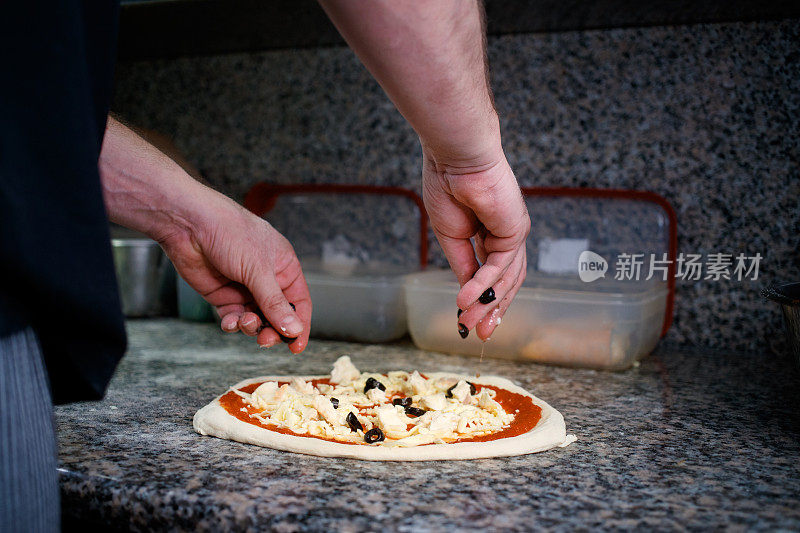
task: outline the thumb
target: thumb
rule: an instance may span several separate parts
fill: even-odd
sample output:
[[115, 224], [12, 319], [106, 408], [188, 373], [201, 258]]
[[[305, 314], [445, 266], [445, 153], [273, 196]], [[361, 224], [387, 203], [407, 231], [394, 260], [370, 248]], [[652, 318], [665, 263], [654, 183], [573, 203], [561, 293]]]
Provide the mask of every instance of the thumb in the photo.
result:
[[303, 331], [303, 326], [292, 307], [284, 295], [272, 272], [256, 273], [254, 278], [247, 286], [254, 298], [256, 303], [274, 330], [280, 335], [291, 338], [299, 337]]

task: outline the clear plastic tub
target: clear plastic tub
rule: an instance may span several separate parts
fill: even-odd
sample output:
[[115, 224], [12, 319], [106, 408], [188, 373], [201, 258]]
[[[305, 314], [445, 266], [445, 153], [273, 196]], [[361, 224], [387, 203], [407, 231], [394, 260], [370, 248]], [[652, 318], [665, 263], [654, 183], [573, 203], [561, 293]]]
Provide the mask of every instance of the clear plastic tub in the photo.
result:
[[526, 286], [520, 290], [512, 305], [488, 342], [482, 343], [473, 332], [465, 340], [458, 335], [455, 302], [459, 287], [451, 271], [429, 271], [408, 276], [405, 284], [409, 329], [414, 343], [423, 350], [479, 356], [484, 347], [484, 356], [491, 357], [606, 369], [623, 369], [653, 350], [659, 340], [668, 291], [662, 286], [620, 288], [608, 286], [605, 293], [597, 285], [594, 291], [586, 291], [575, 282], [571, 291], [563, 281], [556, 288]]
[[404, 275], [420, 270], [427, 260], [427, 241], [421, 238], [427, 233], [427, 219], [423, 214], [421, 199], [414, 192], [398, 188], [337, 185], [281, 185], [259, 184], [250, 191], [245, 200], [245, 206], [258, 215], [262, 215], [293, 244], [304, 271], [313, 304], [311, 335], [315, 337], [366, 342], [387, 342], [404, 336], [407, 331], [405, 296], [403, 286]]
[[302, 262], [314, 307], [311, 328], [312, 335], [319, 338], [350, 340], [365, 342], [386, 342], [402, 337], [407, 331], [405, 296], [403, 286], [404, 275], [409, 270], [389, 265], [363, 265], [346, 274], [340, 271], [326, 272], [318, 267], [317, 260], [307, 259]]
[[[431, 271], [407, 276], [405, 287], [409, 330], [414, 342], [420, 349], [477, 356], [484, 348], [484, 356], [614, 370], [625, 369], [652, 351], [671, 323], [676, 224], [673, 210], [663, 198], [646, 192], [579, 189], [524, 189], [533, 227], [527, 245], [528, 269], [526, 281], [489, 341], [482, 343], [473, 332], [464, 340], [458, 334], [455, 302], [459, 287], [451, 271]], [[613, 267], [624, 253], [671, 259], [667, 274], [646, 279], [648, 272], [644, 268], [640, 279], [614, 279]], [[579, 257], [583, 251], [592, 251], [606, 260], [609, 270], [605, 276], [589, 281], [582, 280], [578, 272]]]

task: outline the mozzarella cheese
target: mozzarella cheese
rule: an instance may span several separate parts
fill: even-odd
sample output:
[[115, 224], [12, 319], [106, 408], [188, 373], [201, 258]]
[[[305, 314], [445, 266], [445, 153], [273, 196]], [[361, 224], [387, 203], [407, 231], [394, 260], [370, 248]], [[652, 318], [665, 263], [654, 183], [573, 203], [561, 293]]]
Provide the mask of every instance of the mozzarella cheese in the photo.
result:
[[[397, 371], [386, 374], [361, 373], [347, 356], [342, 356], [334, 364], [329, 384], [315, 384], [294, 377], [290, 383], [266, 382], [260, 385], [250, 394], [233, 389], [249, 407], [248, 414], [265, 424], [287, 429], [293, 433], [318, 437], [346, 443], [364, 443], [364, 433], [378, 427], [386, 439], [370, 445], [407, 447], [436, 443], [445, 443], [494, 433], [508, 426], [515, 416], [505, 412], [501, 404], [494, 399], [495, 391], [484, 387], [475, 395], [471, 394], [472, 386], [467, 381], [448, 378], [428, 379], [415, 371], [411, 373]], [[375, 387], [364, 390], [369, 378], [373, 378], [385, 386], [385, 391]], [[364, 429], [353, 430], [347, 420], [351, 412]], [[391, 402], [398, 399], [411, 399], [411, 410]], [[424, 413], [417, 417], [421, 409]]]

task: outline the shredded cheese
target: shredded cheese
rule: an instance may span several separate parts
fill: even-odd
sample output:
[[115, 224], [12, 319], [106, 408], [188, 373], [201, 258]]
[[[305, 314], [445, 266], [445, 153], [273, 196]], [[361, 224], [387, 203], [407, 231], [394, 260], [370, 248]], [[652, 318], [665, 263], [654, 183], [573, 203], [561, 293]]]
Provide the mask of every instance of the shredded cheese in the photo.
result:
[[[460, 439], [487, 435], [505, 428], [514, 420], [514, 415], [505, 412], [500, 404], [494, 400], [495, 392], [489, 388], [472, 395], [473, 388], [468, 382], [447, 378], [429, 379], [416, 372], [394, 371], [386, 375], [359, 372], [348, 356], [341, 356], [334, 365], [329, 384], [314, 385], [296, 377], [290, 383], [264, 382], [250, 394], [234, 390], [251, 409], [250, 415], [263, 423], [287, 429], [297, 434], [314, 436], [347, 443], [364, 443], [364, 433], [378, 427], [386, 438], [372, 446], [416, 446], [425, 444], [453, 442]], [[354, 431], [347, 422], [348, 413], [353, 413], [364, 429]], [[371, 377], [385, 387], [385, 391], [377, 387], [363, 390]], [[393, 405], [392, 399], [411, 398], [411, 406]]]

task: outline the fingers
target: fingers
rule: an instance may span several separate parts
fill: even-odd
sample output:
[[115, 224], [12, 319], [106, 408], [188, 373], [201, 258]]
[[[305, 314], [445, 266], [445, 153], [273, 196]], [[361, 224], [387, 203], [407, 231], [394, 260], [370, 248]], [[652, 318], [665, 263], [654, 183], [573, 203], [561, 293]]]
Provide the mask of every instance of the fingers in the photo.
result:
[[[256, 338], [258, 345], [263, 348], [268, 348], [283, 342], [291, 345], [295, 343], [297, 339], [287, 337], [280, 334], [274, 330], [268, 320], [264, 317], [260, 311], [254, 310], [254, 304], [249, 304], [243, 312], [239, 313], [230, 313], [222, 317], [221, 326], [224, 331], [231, 332], [240, 331], [246, 335]], [[301, 345], [305, 347], [307, 340]]]
[[251, 291], [258, 307], [268, 322], [279, 334], [292, 338], [300, 337], [304, 330], [303, 325], [292, 308], [277, 281], [271, 272], [264, 272], [256, 276], [247, 284]]
[[500, 325], [502, 319], [525, 280], [527, 267], [527, 261], [524, 259], [522, 267], [514, 284], [493, 310], [492, 310], [475, 326], [475, 332], [478, 337], [483, 340], [488, 340], [493, 333], [496, 327]]
[[480, 264], [487, 262], [488, 254], [486, 250], [485, 241], [486, 235], [487, 233], [485, 227], [482, 226], [477, 233], [473, 239], [474, 243], [475, 253]]
[[[306, 348], [311, 330], [311, 298], [299, 261], [294, 259], [263, 287], [255, 286], [253, 290], [256, 301], [261, 302], [265, 299], [258, 294], [267, 293], [266, 303], [259, 304], [263, 317], [257, 322], [264, 325], [263, 329], [255, 329], [259, 346], [266, 347], [273, 346], [279, 342], [283, 342], [289, 345], [289, 350], [293, 353], [300, 353]], [[241, 329], [246, 333], [253, 330]]]
[[241, 314], [234, 312], [226, 314], [222, 315], [220, 326], [222, 330], [226, 332], [231, 333], [235, 332], [239, 330], [239, 321]]
[[242, 316], [239, 321], [240, 330], [246, 335], [251, 336], [256, 336], [262, 328], [263, 322], [258, 314], [251, 311], [246, 311]]
[[437, 237], [448, 261], [461, 286], [468, 282], [479, 268], [479, 264], [476, 258], [475, 250], [472, 243], [469, 238], [455, 238], [437, 233]]
[[[493, 290], [487, 296], [494, 292], [494, 299], [482, 303], [476, 297], [476, 302], [459, 316], [459, 323], [469, 330], [473, 328], [483, 320], [496, 308], [505, 302], [510, 302], [517, 291], [521, 282], [520, 277], [524, 278], [523, 272], [526, 264], [525, 257], [525, 247], [517, 250], [511, 263], [499, 278], [491, 284]], [[496, 324], [489, 326], [487, 320], [487, 326], [477, 331], [479, 337], [483, 339], [488, 337]], [[473, 280], [481, 273], [479, 271]], [[479, 294], [479, 298], [483, 295]]]
[[294, 353], [301, 353], [307, 346], [310, 333], [310, 326], [312, 311], [312, 304], [306, 281], [301, 271], [298, 262], [296, 274], [292, 278], [289, 273], [283, 272], [278, 275], [278, 279], [282, 285], [288, 281], [283, 291], [287, 298], [292, 302], [297, 316], [300, 320], [303, 328], [302, 333], [289, 343], [289, 349]]
[[[254, 284], [254, 291], [259, 291], [263, 302], [265, 294], [269, 295], [264, 307], [270, 311], [264, 312], [255, 302], [258, 298], [242, 287], [246, 293], [237, 288], [236, 300], [249, 300], [248, 304], [232, 303], [216, 307], [221, 318], [221, 328], [227, 332], [240, 331], [246, 335], [255, 337], [260, 347], [270, 347], [282, 342], [288, 344], [291, 352], [296, 353], [302, 352], [308, 344], [312, 306], [307, 285], [298, 261], [292, 261], [287, 268], [280, 272], [268, 283]], [[290, 325], [293, 318], [301, 324], [301, 333], [296, 335], [297, 328]], [[283, 328], [273, 325], [272, 320], [276, 320], [278, 324], [284, 324]], [[290, 308], [288, 314], [283, 306]], [[286, 286], [281, 291], [280, 286]]]
[[215, 306], [217, 312], [221, 319], [220, 325], [222, 330], [229, 333], [232, 333], [240, 330], [240, 321], [245, 311], [249, 310], [245, 304], [252, 301], [252, 296], [246, 288], [240, 284], [231, 282], [222, 286], [215, 290], [202, 296], [212, 305]]
[[280, 335], [271, 327], [264, 327], [258, 334], [256, 340], [259, 346], [263, 348], [268, 348], [276, 345], [282, 342]]
[[[508, 251], [497, 251], [488, 254], [487, 260], [477, 271], [462, 287], [457, 297], [457, 304], [460, 309], [467, 310], [476, 303], [483, 293], [492, 288], [497, 296], [500, 282], [504, 277], [514, 261], [522, 261], [518, 258], [519, 252], [519, 247]], [[512, 284], [515, 278], [511, 278], [510, 282], [508, 286]]]

